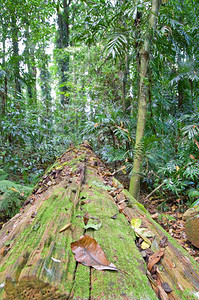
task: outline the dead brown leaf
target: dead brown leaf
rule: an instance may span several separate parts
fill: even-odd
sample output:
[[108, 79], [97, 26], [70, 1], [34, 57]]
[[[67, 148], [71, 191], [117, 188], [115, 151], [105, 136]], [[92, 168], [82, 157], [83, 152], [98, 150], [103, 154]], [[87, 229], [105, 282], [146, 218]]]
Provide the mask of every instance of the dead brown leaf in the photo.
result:
[[83, 217], [84, 223], [86, 226], [90, 218], [89, 217], [88, 213], [86, 213]]
[[161, 248], [165, 248], [167, 246], [168, 238], [169, 237], [163, 236], [162, 240], [159, 242], [159, 245]]
[[110, 218], [112, 219], [117, 219], [117, 217], [118, 213], [117, 213]]
[[152, 220], [153, 219], [157, 219], [159, 217], [159, 213], [153, 213], [155, 214], [151, 215]]
[[173, 290], [172, 289], [167, 282], [163, 282], [161, 285], [165, 292], [168, 293], [172, 292]]
[[117, 271], [117, 269], [115, 265], [111, 263], [107, 260], [104, 252], [100, 246], [96, 241], [96, 240], [91, 237], [87, 235], [81, 237], [79, 237], [81, 238], [77, 241], [71, 243], [71, 249], [72, 251], [75, 255], [75, 259], [79, 262], [86, 266], [92, 267], [98, 270], [112, 270]]
[[90, 199], [86, 199], [88, 200], [83, 200], [81, 201], [81, 205], [84, 205], [89, 203], [93, 200]]
[[9, 250], [9, 247], [7, 246], [3, 246], [0, 250], [0, 254], [1, 256], [5, 256]]
[[159, 261], [164, 254], [164, 250], [161, 250], [154, 253], [154, 254], [149, 257], [149, 259], [147, 267], [150, 272], [152, 268], [158, 261]]
[[159, 285], [158, 288], [158, 295], [159, 299], [164, 300], [168, 300], [169, 298], [167, 294], [164, 290], [162, 286]]

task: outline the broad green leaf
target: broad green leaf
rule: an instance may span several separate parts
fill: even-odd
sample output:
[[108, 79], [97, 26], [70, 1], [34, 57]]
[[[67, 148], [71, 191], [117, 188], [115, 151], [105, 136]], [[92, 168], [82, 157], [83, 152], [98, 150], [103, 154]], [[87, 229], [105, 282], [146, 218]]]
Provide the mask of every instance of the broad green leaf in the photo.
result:
[[96, 224], [88, 221], [88, 222], [84, 227], [84, 229], [89, 229], [90, 228], [95, 230], [99, 230], [102, 226], [102, 222]]
[[199, 205], [199, 199], [198, 199], [192, 203], [191, 207], [193, 207]]

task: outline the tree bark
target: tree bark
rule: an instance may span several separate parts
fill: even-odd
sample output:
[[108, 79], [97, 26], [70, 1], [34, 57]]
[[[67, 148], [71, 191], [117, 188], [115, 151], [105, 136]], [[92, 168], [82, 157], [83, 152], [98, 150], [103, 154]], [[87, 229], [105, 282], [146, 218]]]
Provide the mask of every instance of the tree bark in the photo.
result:
[[146, 121], [147, 111], [147, 83], [148, 75], [147, 77], [150, 48], [152, 36], [152, 31], [155, 31], [156, 23], [157, 16], [159, 11], [160, 1], [158, 0], [152, 0], [152, 5], [150, 18], [149, 23], [150, 26], [149, 31], [144, 41], [144, 43], [140, 53], [140, 75], [139, 86], [138, 109], [137, 127], [136, 132], [136, 139], [134, 151], [134, 158], [132, 174], [131, 176], [129, 192], [132, 194], [134, 198], [138, 199], [140, 191], [140, 182], [142, 167], [143, 147], [142, 140], [143, 140]]
[[68, 92], [68, 88], [67, 84], [68, 80], [69, 64], [69, 54], [64, 52], [65, 50], [69, 45], [69, 14], [69, 9], [71, 2], [71, 0], [63, 0], [62, 3], [63, 7], [63, 11], [60, 11], [60, 8], [58, 3], [57, 9], [57, 13], [58, 37], [56, 42], [57, 44], [57, 49], [59, 49], [59, 51], [57, 59], [58, 65], [60, 72], [60, 84], [61, 98], [61, 102], [63, 105], [68, 103], [69, 102], [69, 98], [67, 94]]
[[125, 59], [124, 68], [122, 84], [122, 102], [123, 112], [125, 113], [129, 107], [130, 105], [129, 101], [127, 101], [126, 96], [127, 87], [129, 71], [130, 58], [128, 54], [128, 51], [125, 55]]
[[14, 72], [15, 88], [15, 95], [20, 98], [21, 98], [21, 92], [20, 73], [20, 62], [19, 51], [18, 32], [19, 30], [17, 26], [17, 22], [16, 17], [14, 12], [13, 12], [11, 17], [12, 31], [12, 41], [13, 59], [13, 68]]
[[42, 55], [41, 54], [41, 59], [40, 76], [40, 82], [42, 101], [43, 102], [45, 109], [45, 116], [49, 121], [49, 119], [51, 115], [52, 102], [51, 91], [51, 86], [50, 84], [51, 76], [48, 68], [49, 58], [45, 51], [44, 45], [41, 45]]
[[28, 98], [27, 101], [27, 106], [30, 107], [36, 108], [37, 106], [37, 98], [36, 79], [36, 71], [35, 52], [35, 46], [33, 42], [31, 41], [31, 37], [29, 25], [27, 21], [26, 20], [26, 25], [25, 36], [26, 40], [25, 41], [25, 48], [24, 52], [25, 56], [25, 61], [27, 65], [28, 72], [26, 81]]
[[[68, 149], [46, 173], [31, 196], [27, 199], [21, 212], [5, 224], [0, 233], [0, 299], [7, 299], [93, 299], [159, 299], [197, 299], [193, 297], [199, 292], [199, 271], [196, 263], [183, 248], [156, 223], [150, 217], [142, 205], [135, 200], [111, 174], [93, 152], [88, 144], [84, 143], [80, 147]], [[76, 262], [70, 246], [72, 242], [77, 240], [85, 234], [95, 238], [104, 251], [108, 260], [117, 266], [119, 272], [111, 271], [98, 271]], [[147, 268], [143, 256], [136, 245], [140, 239], [135, 237], [134, 231], [129, 224], [131, 218], [138, 218], [142, 220], [142, 226], [151, 230], [156, 236], [159, 243], [163, 238], [168, 237], [167, 247], [164, 244], [164, 255], [157, 265], [156, 272], [152, 275]], [[97, 231], [84, 228], [86, 219], [92, 223], [100, 222], [103, 226]], [[165, 281], [173, 291], [168, 294], [162, 290], [162, 285]], [[68, 225], [67, 229], [63, 230], [64, 225]]]
[[2, 46], [2, 67], [5, 73], [3, 77], [2, 84], [3, 82], [3, 87], [1, 93], [1, 109], [0, 113], [2, 117], [3, 116], [6, 114], [7, 98], [7, 78], [6, 61], [5, 59], [6, 55], [6, 44], [5, 46], [6, 39], [7, 38], [3, 37]]

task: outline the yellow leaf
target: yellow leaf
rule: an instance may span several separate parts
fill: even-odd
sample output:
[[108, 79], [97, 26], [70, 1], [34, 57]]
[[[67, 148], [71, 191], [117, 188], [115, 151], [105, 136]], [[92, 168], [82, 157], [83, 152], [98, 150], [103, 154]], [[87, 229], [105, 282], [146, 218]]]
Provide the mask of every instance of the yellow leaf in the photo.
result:
[[180, 168], [178, 167], [180, 166], [176, 166], [176, 171], [178, 172]]
[[95, 129], [99, 124], [100, 123], [95, 123], [94, 125]]
[[20, 192], [14, 188], [11, 188], [11, 190], [15, 192]]
[[144, 249], [142, 250], [147, 249], [151, 246], [147, 243], [147, 242], [143, 241], [141, 244], [141, 249]]
[[124, 174], [126, 174], [126, 166], [122, 166], [120, 169], [123, 173]]
[[141, 237], [144, 241], [150, 245], [151, 245], [151, 241], [146, 237], [149, 236], [147, 237], [152, 237], [153, 235], [152, 233], [145, 228], [134, 228], [135, 233], [136, 235]]
[[133, 218], [131, 221], [131, 225], [135, 228], [139, 228], [141, 226], [142, 222], [142, 220], [138, 218]]
[[59, 231], [60, 234], [62, 232], [69, 228], [72, 224], [70, 223], [62, 227]]

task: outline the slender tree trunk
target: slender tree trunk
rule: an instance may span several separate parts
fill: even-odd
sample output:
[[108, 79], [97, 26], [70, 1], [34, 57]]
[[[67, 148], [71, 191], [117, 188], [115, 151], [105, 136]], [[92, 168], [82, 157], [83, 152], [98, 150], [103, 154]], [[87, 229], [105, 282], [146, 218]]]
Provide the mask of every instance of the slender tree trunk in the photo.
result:
[[127, 108], [128, 110], [129, 103], [127, 102], [126, 95], [127, 86], [128, 80], [129, 68], [129, 64], [130, 60], [127, 52], [125, 56], [125, 61], [124, 72], [122, 86], [122, 100], [123, 112], [126, 112]]
[[32, 106], [36, 107], [37, 105], [37, 100], [36, 81], [36, 72], [35, 53], [35, 46], [32, 42], [30, 38], [30, 33], [28, 24], [27, 23], [26, 34], [26, 47], [25, 52], [26, 56], [26, 60], [28, 71], [27, 89], [28, 95], [28, 106]]
[[50, 77], [50, 73], [48, 69], [48, 56], [45, 52], [44, 46], [42, 46], [42, 54], [43, 52], [42, 59], [42, 65], [40, 71], [40, 81], [42, 100], [45, 107], [45, 112], [47, 119], [49, 119], [51, 110], [52, 101], [51, 92]]
[[[153, 116], [152, 101], [152, 92], [151, 94], [152, 86], [152, 81], [151, 74], [149, 74], [149, 84], [148, 93], [148, 97], [149, 101], [148, 99], [149, 104], [150, 116], [151, 120], [153, 120], [154, 116]], [[151, 128], [153, 131], [154, 135], [156, 135], [156, 129], [152, 122], [151, 123]]]
[[7, 94], [7, 79], [6, 68], [5, 64], [6, 66], [5, 55], [5, 39], [3, 39], [2, 46], [3, 49], [2, 53], [3, 51], [2, 58], [2, 65], [3, 69], [5, 72], [4, 78], [3, 81], [4, 87], [2, 88], [1, 97], [1, 106], [0, 110], [1, 116], [4, 116], [6, 113]]
[[133, 168], [130, 182], [130, 186], [129, 190], [132, 195], [137, 199], [139, 197], [140, 187], [140, 182], [142, 166], [143, 149], [142, 142], [143, 137], [145, 128], [147, 112], [147, 89], [148, 91], [147, 82], [147, 77], [149, 57], [152, 34], [156, 27], [157, 17], [159, 11], [160, 1], [158, 0], [152, 0], [152, 4], [151, 13], [149, 21], [150, 28], [148, 34], [147, 34], [142, 48], [140, 54], [140, 76], [139, 87], [138, 110], [138, 114], [136, 134], [136, 138]]
[[7, 83], [8, 85], [7, 78], [7, 74], [4, 79], [4, 92], [3, 107], [3, 113], [6, 114], [7, 99], [8, 88]]
[[59, 4], [57, 7], [58, 21], [58, 30], [57, 47], [60, 51], [57, 60], [60, 73], [60, 84], [61, 98], [61, 102], [62, 104], [66, 104], [69, 102], [69, 98], [67, 94], [68, 90], [67, 83], [68, 79], [69, 63], [69, 58], [68, 54], [63, 52], [69, 45], [69, 9], [71, 2], [72, 1], [63, 0], [63, 11], [60, 11], [60, 9]]
[[183, 87], [184, 89], [183, 84], [184, 83], [180, 80], [178, 83], [178, 88], [177, 86], [178, 92], [178, 110], [182, 112], [183, 112], [183, 104], [184, 100]]
[[19, 53], [18, 36], [18, 29], [16, 21], [16, 18], [13, 12], [11, 19], [12, 19], [12, 40], [13, 58], [13, 67], [14, 73], [15, 89], [15, 93], [17, 97], [20, 97], [21, 95], [21, 91], [20, 74], [20, 63], [19, 65], [20, 60]]

